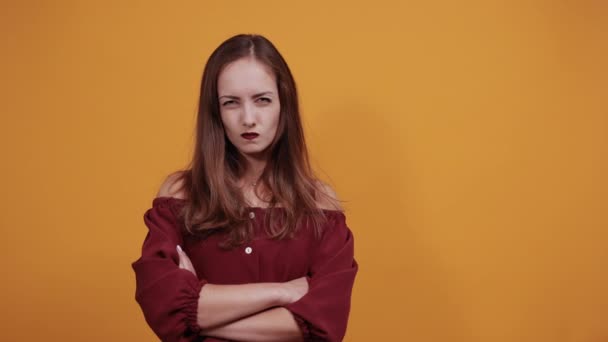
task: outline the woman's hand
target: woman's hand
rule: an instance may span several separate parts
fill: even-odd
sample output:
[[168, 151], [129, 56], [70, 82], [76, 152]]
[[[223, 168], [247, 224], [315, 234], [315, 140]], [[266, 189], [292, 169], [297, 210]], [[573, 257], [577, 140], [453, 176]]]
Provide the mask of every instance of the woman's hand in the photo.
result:
[[282, 294], [281, 299], [282, 305], [287, 305], [297, 301], [305, 295], [309, 291], [308, 281], [305, 277], [301, 277], [281, 284]]
[[176, 248], [178, 252], [179, 258], [179, 268], [181, 269], [185, 269], [191, 272], [196, 276], [197, 276], [196, 272], [193, 266], [191, 261], [187, 255], [181, 248], [179, 245]]

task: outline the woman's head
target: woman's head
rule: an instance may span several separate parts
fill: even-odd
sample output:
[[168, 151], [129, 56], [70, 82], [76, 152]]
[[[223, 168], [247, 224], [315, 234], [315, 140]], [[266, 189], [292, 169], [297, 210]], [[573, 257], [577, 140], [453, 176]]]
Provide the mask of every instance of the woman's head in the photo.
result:
[[[231, 233], [228, 245], [240, 244], [251, 236], [245, 215], [246, 203], [238, 182], [246, 171], [248, 158], [263, 159], [266, 163], [258, 183], [264, 191], [259, 197], [268, 202], [268, 207], [281, 206], [285, 225], [278, 227], [273, 224], [268, 225], [271, 236], [282, 238], [295, 231], [296, 224], [306, 211], [323, 216], [323, 212], [316, 207], [319, 184], [310, 167], [300, 116], [295, 82], [287, 64], [279, 52], [269, 40], [259, 35], [237, 35], [225, 41], [211, 54], [204, 69], [200, 92], [194, 153], [189, 167], [183, 175], [183, 183], [189, 202], [184, 214], [187, 229], [194, 233], [216, 228], [229, 228]], [[259, 133], [255, 139], [249, 140], [242, 135], [248, 132]]]
[[[211, 55], [204, 70], [200, 96], [198, 118], [197, 139], [201, 144], [212, 140], [213, 152], [224, 153], [229, 161], [238, 165], [232, 165], [241, 175], [243, 164], [242, 154], [253, 153], [255, 157], [266, 157], [275, 161], [280, 153], [276, 153], [279, 148], [286, 149], [288, 144], [294, 146], [296, 154], [301, 154], [304, 140], [301, 124], [296, 86], [289, 67], [279, 52], [269, 40], [259, 35], [237, 35], [223, 42]], [[257, 138], [249, 140], [240, 135], [247, 132], [259, 133]], [[211, 151], [207, 150], [202, 153], [208, 157]]]
[[223, 67], [218, 77], [217, 87], [219, 102], [219, 112], [227, 140], [232, 144], [241, 155], [263, 160], [267, 159], [269, 147], [275, 140], [280, 114], [280, 98], [278, 93], [275, 74], [265, 65], [252, 57], [243, 57]]

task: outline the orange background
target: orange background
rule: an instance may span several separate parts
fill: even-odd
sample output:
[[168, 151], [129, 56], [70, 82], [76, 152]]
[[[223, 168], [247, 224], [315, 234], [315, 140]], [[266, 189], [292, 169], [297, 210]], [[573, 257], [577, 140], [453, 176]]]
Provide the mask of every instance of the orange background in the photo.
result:
[[2, 232], [0, 297], [3, 340], [100, 341], [156, 341], [134, 299], [134, 274], [129, 264], [137, 258], [146, 231], [142, 218], [165, 175], [184, 165], [190, 155], [199, 83], [205, 61], [214, 48], [231, 35], [243, 32], [264, 34], [274, 42], [287, 59], [298, 82], [307, 137], [315, 167], [346, 201], [347, 221], [354, 232], [360, 271], [355, 287], [347, 341], [599, 342], [608, 340], [608, 104], [608, 5], [602, 1], [332, 1], [174, 1], [2, 1], [0, 12], [1, 142], [3, 191], [0, 220]]

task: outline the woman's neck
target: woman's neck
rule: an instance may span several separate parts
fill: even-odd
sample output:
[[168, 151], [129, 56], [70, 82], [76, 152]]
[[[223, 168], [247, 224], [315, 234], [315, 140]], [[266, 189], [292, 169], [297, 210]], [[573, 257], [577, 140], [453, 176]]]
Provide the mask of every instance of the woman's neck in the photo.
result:
[[263, 158], [257, 158], [250, 156], [244, 156], [245, 167], [245, 171], [240, 180], [243, 185], [251, 185], [255, 186], [258, 183], [267, 163], [267, 160]]

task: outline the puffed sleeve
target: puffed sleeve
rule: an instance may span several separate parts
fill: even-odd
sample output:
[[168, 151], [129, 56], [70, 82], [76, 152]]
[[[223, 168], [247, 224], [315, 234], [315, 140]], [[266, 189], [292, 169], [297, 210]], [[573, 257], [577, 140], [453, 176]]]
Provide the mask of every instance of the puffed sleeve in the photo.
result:
[[146, 321], [151, 328], [162, 341], [171, 342], [201, 341], [204, 339], [198, 334], [201, 330], [197, 323], [197, 315], [199, 294], [206, 281], [200, 280], [190, 271], [179, 268], [179, 257], [176, 250], [178, 244], [184, 246], [178, 223], [175, 205], [171, 198], [156, 197], [153, 201], [152, 207], [145, 212], [144, 221], [148, 231], [143, 243], [141, 257], [131, 264], [136, 276], [136, 287], [135, 298], [142, 310]]
[[309, 283], [309, 292], [298, 301], [285, 306], [293, 315], [303, 335], [305, 341], [327, 341], [331, 342], [342, 341], [345, 334], [350, 310], [351, 294], [356, 274], [358, 270], [358, 265], [354, 258], [354, 237], [347, 225], [344, 213], [340, 212], [332, 212], [320, 241], [312, 256], [312, 265], [307, 279]]

